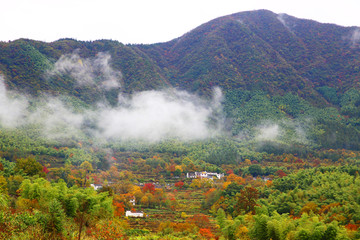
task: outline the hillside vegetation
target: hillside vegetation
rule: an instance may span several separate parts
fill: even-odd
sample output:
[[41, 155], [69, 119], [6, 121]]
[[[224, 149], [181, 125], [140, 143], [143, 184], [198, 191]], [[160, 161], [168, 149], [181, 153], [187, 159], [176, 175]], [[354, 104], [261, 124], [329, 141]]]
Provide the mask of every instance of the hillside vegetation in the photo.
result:
[[[215, 19], [169, 42], [146, 45], [127, 45], [111, 40], [99, 40], [91, 42], [63, 39], [50, 43], [24, 39], [0, 43], [0, 239], [250, 239], [255, 240], [360, 239], [360, 87], [360, 49], [359, 28], [324, 24], [264, 10], [238, 13]], [[203, 171], [225, 174], [220, 178], [188, 178], [186, 174]], [[143, 211], [146, 218], [125, 217], [125, 211]], [[90, 184], [101, 185], [96, 191]]]

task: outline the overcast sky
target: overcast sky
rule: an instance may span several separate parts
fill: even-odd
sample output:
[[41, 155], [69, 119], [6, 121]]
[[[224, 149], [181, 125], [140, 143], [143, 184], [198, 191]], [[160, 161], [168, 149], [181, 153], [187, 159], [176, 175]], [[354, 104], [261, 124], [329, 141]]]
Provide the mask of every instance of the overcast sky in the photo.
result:
[[300, 18], [310, 19], [325, 23], [333, 23], [344, 26], [360, 26], [360, 0], [344, 0], [340, 1], [326, 0], [223, 0], [219, 1], [209, 0], [1, 0], [0, 23], [1, 21], [0, 41], [7, 41], [22, 38], [27, 38], [49, 42], [64, 38], [73, 38], [79, 40], [87, 40], [108, 39], [117, 40], [123, 43], [146, 43], [165, 42], [180, 36], [202, 24], [215, 18], [237, 12], [261, 9], [267, 9], [277, 13], [285, 13]]

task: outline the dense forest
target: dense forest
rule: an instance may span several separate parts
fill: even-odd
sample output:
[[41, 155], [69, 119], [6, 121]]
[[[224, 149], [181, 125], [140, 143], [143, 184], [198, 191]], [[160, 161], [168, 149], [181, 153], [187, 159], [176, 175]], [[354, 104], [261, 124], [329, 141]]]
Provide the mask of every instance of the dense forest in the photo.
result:
[[261, 10], [234, 14], [213, 20], [169, 42], [146, 45], [127, 45], [111, 40], [88, 42], [66, 39], [48, 43], [25, 39], [0, 43], [0, 239], [200, 239], [303, 240], [360, 239], [360, 70], [360, 49], [359, 28], [325, 24]]

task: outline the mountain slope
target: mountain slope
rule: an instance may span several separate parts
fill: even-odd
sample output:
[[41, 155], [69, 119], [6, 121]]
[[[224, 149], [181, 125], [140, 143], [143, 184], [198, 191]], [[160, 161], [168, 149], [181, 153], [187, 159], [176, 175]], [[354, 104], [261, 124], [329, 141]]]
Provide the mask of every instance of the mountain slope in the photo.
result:
[[[207, 96], [211, 95], [214, 86], [219, 86], [224, 92], [223, 108], [225, 117], [224, 129], [232, 135], [250, 139], [255, 137], [261, 129], [261, 125], [285, 128], [281, 137], [283, 142], [307, 143], [311, 142], [317, 147], [360, 149], [360, 92], [359, 88], [360, 70], [360, 39], [356, 38], [360, 30], [355, 27], [344, 27], [291, 17], [285, 14], [277, 14], [264, 10], [260, 10], [233, 14], [215, 19], [198, 27], [182, 36], [169, 42], [146, 45], [127, 45], [111, 40], [100, 40], [91, 42], [63, 39], [50, 43], [24, 39], [8, 42], [0, 42], [0, 80], [4, 79], [8, 89], [26, 93], [36, 96], [64, 96], [71, 105], [84, 107], [101, 102], [107, 102], [118, 108], [118, 93], [128, 93], [172, 87]], [[300, 133], [305, 132], [308, 139]]]
[[[54, 68], [54, 64], [61, 59], [62, 56], [69, 56], [78, 55], [83, 60], [96, 58], [97, 54], [102, 52], [111, 55], [111, 68], [121, 72], [122, 77], [118, 79], [121, 83], [121, 90], [127, 92], [138, 91], [150, 89], [162, 88], [169, 85], [166, 79], [160, 75], [159, 67], [146, 55], [135, 48], [127, 46], [115, 41], [103, 40], [91, 42], [83, 42], [70, 39], [64, 39], [51, 43], [47, 43], [24, 39], [20, 39], [9, 43], [0, 42], [0, 70], [10, 88], [29, 93], [33, 95], [38, 95], [44, 93], [57, 94], [67, 94], [76, 96], [86, 102], [96, 102], [102, 95], [102, 89], [91, 86], [81, 85], [76, 84], [77, 80], [67, 74], [57, 75], [53, 76], [48, 74]], [[118, 97], [116, 93], [114, 97]]]
[[324, 24], [309, 20], [298, 19], [284, 14], [276, 14], [266, 10], [243, 12], [218, 18], [204, 24], [180, 37], [169, 42], [147, 45], [124, 45], [116, 41], [104, 40], [85, 42], [68, 39], [64, 39], [51, 43], [47, 43], [22, 39], [8, 43], [0, 42], [0, 69], [10, 88], [22, 89], [36, 95], [44, 91], [57, 94], [64, 93], [81, 97], [89, 103], [100, 96], [99, 89], [77, 86], [71, 78], [64, 76], [58, 76], [50, 82], [46, 74], [63, 55], [76, 53], [83, 58], [95, 58], [100, 51], [111, 55], [110, 67], [122, 73], [121, 91], [129, 92], [161, 88], [170, 86], [206, 94], [214, 86], [219, 86], [223, 89], [261, 90], [273, 95], [292, 92], [319, 105], [328, 103], [315, 88], [326, 86], [335, 88], [339, 92], [343, 92], [352, 87], [357, 87], [360, 76], [359, 66], [360, 62], [360, 47], [359, 40], [354, 38], [357, 28], [353, 27], [343, 27], [331, 24]]
[[284, 14], [280, 15], [264, 10], [234, 14], [216, 19], [202, 25], [179, 38], [167, 43], [139, 47], [156, 61], [170, 76], [170, 81], [175, 82], [184, 88], [201, 90], [212, 85], [219, 85], [226, 89], [239, 87], [251, 90], [264, 90], [271, 93], [283, 93], [289, 91], [296, 92], [303, 96], [318, 95], [312, 88], [325, 85], [343, 90], [356, 86], [360, 76], [358, 69], [360, 58], [359, 47], [351, 38], [357, 28], [343, 27], [331, 24], [323, 24], [308, 20], [297, 19]]

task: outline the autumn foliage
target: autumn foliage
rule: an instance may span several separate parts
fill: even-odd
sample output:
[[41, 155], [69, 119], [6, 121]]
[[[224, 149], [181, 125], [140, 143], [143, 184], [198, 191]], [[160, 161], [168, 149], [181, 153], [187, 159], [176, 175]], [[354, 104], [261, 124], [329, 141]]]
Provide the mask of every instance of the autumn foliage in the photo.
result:
[[183, 185], [184, 187], [184, 182], [180, 181], [178, 183], [177, 181], [174, 185], [176, 188], [181, 189], [182, 189]]
[[210, 229], [206, 228], [200, 228], [199, 230], [199, 234], [206, 239], [213, 239], [215, 237], [213, 233], [212, 233]]
[[127, 239], [124, 235], [124, 227], [128, 226], [122, 222], [114, 220], [110, 220], [106, 221], [102, 221], [98, 222], [95, 226], [91, 228], [86, 231], [86, 236], [91, 237], [98, 239], [103, 239], [112, 240], [119, 239], [119, 240], [123, 239]]
[[123, 217], [125, 213], [125, 206], [123, 202], [115, 202], [113, 203], [115, 210], [114, 215], [119, 217]]
[[142, 189], [142, 190], [144, 193], [149, 192], [153, 194], [154, 192], [155, 194], [155, 185], [152, 183], [145, 183]]
[[205, 228], [209, 227], [210, 223], [209, 217], [205, 215], [200, 213], [201, 214], [195, 214], [194, 216], [187, 219], [188, 222], [194, 224], [198, 227], [201, 228]]

